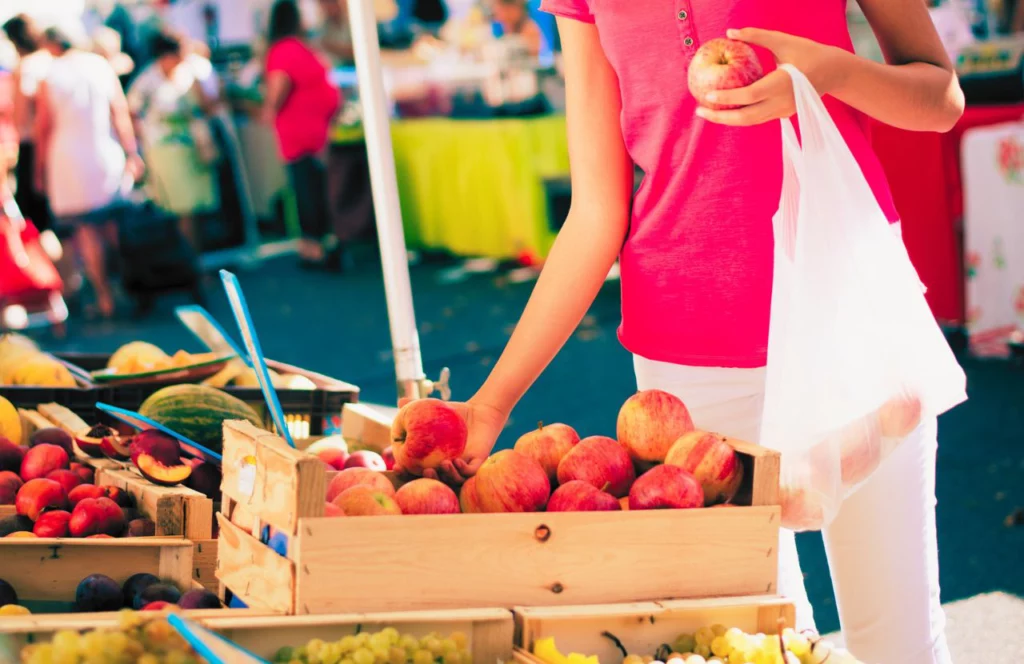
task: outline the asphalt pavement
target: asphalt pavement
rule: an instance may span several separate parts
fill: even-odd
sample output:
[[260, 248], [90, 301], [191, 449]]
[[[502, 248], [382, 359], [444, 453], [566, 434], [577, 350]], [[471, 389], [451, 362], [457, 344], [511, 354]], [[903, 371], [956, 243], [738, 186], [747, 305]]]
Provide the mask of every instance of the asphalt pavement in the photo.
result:
[[[950, 627], [960, 663], [1024, 662], [1024, 604], [1015, 597], [1024, 596], [1024, 440], [1024, 370], [1000, 360], [964, 360], [969, 379], [970, 402], [941, 418], [938, 465], [938, 521], [943, 602], [972, 601], [952, 604]], [[394, 370], [381, 271], [369, 246], [352, 274], [337, 275], [300, 271], [288, 256], [239, 274], [266, 356], [344, 379], [361, 387], [363, 402], [389, 404], [395, 399]], [[452, 263], [418, 265], [411, 269], [420, 339], [426, 373], [435, 378], [443, 366], [452, 368], [451, 385], [456, 399], [469, 397], [495, 362], [529, 295], [533, 282], [506, 271], [468, 273]], [[613, 434], [618, 405], [635, 390], [630, 356], [619, 345], [614, 334], [619, 316], [618, 283], [610, 281], [569, 343], [517, 408], [499, 446], [511, 446], [518, 434], [540, 421], [562, 421], [575, 427], [584, 435]], [[168, 350], [195, 349], [194, 340], [172, 315], [173, 306], [186, 301], [173, 295], [159, 300], [156, 311], [143, 321], [73, 322], [65, 340], [46, 340], [53, 348], [88, 352], [111, 351], [129, 340], [146, 339]], [[823, 633], [839, 628], [823, 547], [817, 535], [801, 535], [799, 541], [808, 588]], [[208, 283], [209, 309], [230, 330], [234, 325], [218, 279]]]

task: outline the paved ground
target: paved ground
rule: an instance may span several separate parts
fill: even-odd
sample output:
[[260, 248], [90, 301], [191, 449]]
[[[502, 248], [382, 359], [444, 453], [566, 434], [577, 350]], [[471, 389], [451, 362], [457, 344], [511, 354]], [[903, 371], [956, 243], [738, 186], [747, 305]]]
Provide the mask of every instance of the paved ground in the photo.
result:
[[[950, 602], [996, 591], [1024, 597], [1024, 526], [1013, 526], [1012, 514], [1024, 505], [1024, 406], [1024, 371], [1001, 362], [968, 361], [971, 401], [942, 419], [938, 485], [940, 549], [944, 601]], [[356, 274], [341, 276], [302, 273], [282, 258], [240, 276], [266, 353], [273, 358], [325, 372], [361, 386], [364, 402], [391, 403], [395, 394], [388, 325], [379, 265], [367, 257]], [[451, 368], [455, 398], [469, 397], [496, 359], [529, 294], [532, 283], [512, 283], [501, 273], [460, 278], [447, 266], [425, 265], [413, 268], [413, 282], [425, 366], [429, 375], [436, 375], [444, 365]], [[501, 444], [510, 446], [517, 434], [540, 420], [568, 422], [585, 434], [613, 433], [618, 406], [634, 389], [630, 358], [614, 338], [619, 308], [617, 283], [607, 285], [581, 328], [519, 407]], [[1024, 660], [1021, 650], [1023, 605], [1010, 596], [995, 596], [953, 608], [953, 621], [961, 662], [1018, 662]], [[86, 351], [113, 350], [123, 342], [142, 337], [171, 350], [194, 343], [169, 312], [176, 300], [167, 297], [148, 321], [116, 324], [81, 324], [73, 326], [63, 348]], [[800, 541], [807, 581], [822, 632], [838, 628], [821, 539], [810, 535]], [[212, 286], [210, 308], [225, 325], [232, 320], [222, 293]], [[984, 657], [961, 644], [974, 640], [992, 644], [999, 656]]]

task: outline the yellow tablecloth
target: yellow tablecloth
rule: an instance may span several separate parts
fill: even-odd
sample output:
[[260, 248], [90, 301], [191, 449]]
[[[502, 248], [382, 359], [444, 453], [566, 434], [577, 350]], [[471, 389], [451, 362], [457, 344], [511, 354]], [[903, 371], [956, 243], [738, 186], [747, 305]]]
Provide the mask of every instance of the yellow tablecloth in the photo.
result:
[[555, 235], [550, 229], [543, 179], [566, 175], [569, 169], [564, 116], [509, 118], [485, 120], [426, 119], [397, 121], [392, 124], [392, 136], [406, 239], [409, 248], [445, 250], [457, 255], [512, 258], [527, 250], [541, 257], [547, 254]]

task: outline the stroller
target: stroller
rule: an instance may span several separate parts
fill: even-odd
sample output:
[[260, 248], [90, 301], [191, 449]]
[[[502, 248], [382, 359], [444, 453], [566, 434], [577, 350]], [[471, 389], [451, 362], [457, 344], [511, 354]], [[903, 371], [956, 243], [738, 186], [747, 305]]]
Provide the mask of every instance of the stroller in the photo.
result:
[[68, 309], [62, 294], [63, 283], [50, 254], [59, 251], [59, 247], [44, 248], [46, 242], [32, 223], [23, 217], [9, 190], [0, 185], [0, 194], [3, 204], [0, 214], [0, 330], [21, 330], [37, 327], [51, 326], [58, 335], [63, 334], [68, 316]]

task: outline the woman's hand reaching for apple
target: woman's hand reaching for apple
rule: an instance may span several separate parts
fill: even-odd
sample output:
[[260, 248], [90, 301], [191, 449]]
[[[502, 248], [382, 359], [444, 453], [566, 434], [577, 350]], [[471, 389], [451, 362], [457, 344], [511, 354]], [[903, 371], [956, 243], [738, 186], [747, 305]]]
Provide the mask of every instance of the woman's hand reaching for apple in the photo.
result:
[[[466, 402], [451, 402], [447, 403], [466, 423], [468, 431], [467, 445], [461, 458], [443, 462], [437, 469], [424, 469], [423, 477], [437, 479], [455, 486], [459, 486], [476, 473], [483, 462], [489, 455], [508, 419], [508, 413], [497, 408], [471, 399]], [[396, 464], [394, 470], [402, 474], [406, 474], [404, 470]], [[408, 403], [410, 399], [402, 399], [399, 403], [399, 408]]]

